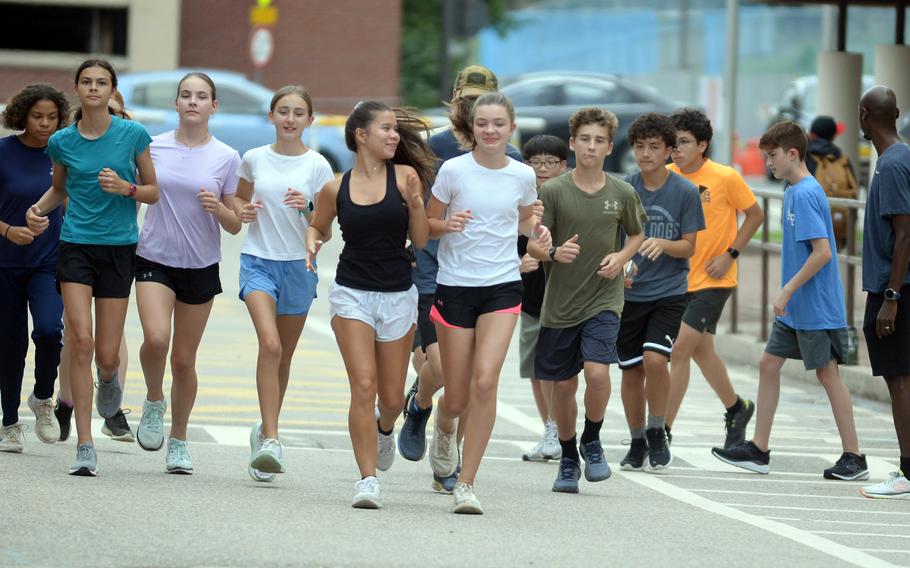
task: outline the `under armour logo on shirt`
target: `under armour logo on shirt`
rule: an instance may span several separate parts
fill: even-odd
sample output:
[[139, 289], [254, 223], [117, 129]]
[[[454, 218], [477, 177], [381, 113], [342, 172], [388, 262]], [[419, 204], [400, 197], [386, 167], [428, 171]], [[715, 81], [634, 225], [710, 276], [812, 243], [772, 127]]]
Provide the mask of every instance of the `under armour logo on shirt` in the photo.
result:
[[603, 212], [606, 213], [612, 211], [618, 212], [619, 208], [619, 202], [614, 200], [604, 200], [604, 207]]
[[795, 217], [796, 219], [795, 213], [791, 212], [790, 210], [787, 214], [787, 219], [791, 226], [795, 226]]

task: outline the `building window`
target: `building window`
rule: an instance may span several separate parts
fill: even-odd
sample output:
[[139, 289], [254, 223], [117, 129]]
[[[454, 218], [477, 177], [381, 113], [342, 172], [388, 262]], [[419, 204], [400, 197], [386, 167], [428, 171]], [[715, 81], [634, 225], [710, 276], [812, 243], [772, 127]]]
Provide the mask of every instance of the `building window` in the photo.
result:
[[0, 38], [0, 49], [52, 52], [96, 53], [112, 55], [126, 55], [128, 14], [127, 8], [76, 7], [41, 4], [28, 4], [0, 2], [0, 20], [6, 24]]

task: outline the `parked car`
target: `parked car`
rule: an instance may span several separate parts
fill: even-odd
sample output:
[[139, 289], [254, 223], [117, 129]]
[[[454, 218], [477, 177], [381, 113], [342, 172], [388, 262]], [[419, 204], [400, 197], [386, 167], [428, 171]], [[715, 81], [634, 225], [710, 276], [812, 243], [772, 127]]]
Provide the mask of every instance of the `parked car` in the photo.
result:
[[[273, 92], [259, 84], [250, 81], [240, 73], [222, 70], [194, 70], [206, 72], [217, 86], [218, 111], [210, 118], [209, 127], [213, 135], [242, 154], [249, 149], [271, 143], [275, 140], [275, 129], [266, 117]], [[134, 119], [144, 124], [152, 136], [176, 128], [179, 118], [174, 106], [178, 81], [192, 69], [173, 70], [124, 74], [118, 79], [118, 89], [124, 98], [126, 107], [133, 115]], [[343, 121], [333, 116], [324, 117], [317, 114], [317, 120], [304, 133], [305, 143], [325, 156], [336, 172], [345, 171], [353, 166], [353, 155], [344, 144]]]
[[[543, 119], [542, 128], [523, 127], [519, 133], [522, 142], [537, 134], [550, 134], [568, 141], [569, 135], [568, 119], [579, 108], [585, 106], [597, 106], [607, 108], [619, 118], [619, 129], [615, 136], [613, 153], [605, 161], [605, 170], [622, 173], [632, 173], [638, 169], [627, 136], [629, 126], [639, 115], [650, 112], [670, 113], [685, 105], [660, 94], [657, 90], [616, 76], [590, 73], [555, 71], [520, 75], [504, 81], [500, 90], [511, 98], [518, 116], [526, 118], [537, 117]], [[569, 165], [574, 167], [574, 155], [570, 154]]]

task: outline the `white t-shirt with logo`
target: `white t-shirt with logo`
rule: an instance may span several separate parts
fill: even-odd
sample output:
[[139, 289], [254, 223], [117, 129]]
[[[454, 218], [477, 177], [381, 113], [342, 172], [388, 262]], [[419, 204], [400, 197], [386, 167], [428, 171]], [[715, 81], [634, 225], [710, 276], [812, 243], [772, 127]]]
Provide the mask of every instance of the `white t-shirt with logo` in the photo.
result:
[[447, 217], [470, 209], [472, 218], [461, 233], [448, 233], [441, 237], [438, 254], [439, 270], [437, 280], [439, 284], [453, 286], [487, 286], [521, 280], [515, 242], [518, 234], [519, 216], [518, 206], [530, 206], [537, 198], [535, 172], [530, 166], [510, 159], [504, 168], [490, 169], [478, 164], [471, 152], [444, 162], [437, 175], [432, 191], [433, 196], [448, 206]]
[[335, 178], [328, 161], [315, 150], [309, 149], [304, 154], [292, 156], [279, 154], [272, 150], [269, 144], [246, 151], [237, 172], [239, 177], [253, 184], [254, 191], [251, 203], [261, 201], [263, 206], [257, 210], [257, 218], [249, 227], [249, 231], [242, 252], [261, 258], [273, 260], [301, 260], [306, 258], [306, 232], [309, 223], [301, 212], [282, 203], [289, 188], [299, 191], [308, 200], [315, 203], [316, 195], [327, 182]]

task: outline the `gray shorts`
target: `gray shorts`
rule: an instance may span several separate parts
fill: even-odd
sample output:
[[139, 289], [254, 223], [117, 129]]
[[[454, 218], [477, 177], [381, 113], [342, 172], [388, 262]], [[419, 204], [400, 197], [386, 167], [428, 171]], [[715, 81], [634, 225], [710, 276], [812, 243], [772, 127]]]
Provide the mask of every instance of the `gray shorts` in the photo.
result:
[[534, 378], [534, 363], [539, 332], [540, 332], [540, 319], [522, 311], [520, 316], [519, 347], [519, 354], [520, 358], [519, 371], [520, 378], [530, 379]]
[[839, 364], [843, 364], [846, 359], [848, 348], [848, 336], [846, 328], [829, 330], [796, 330], [777, 320], [773, 324], [769, 339], [764, 350], [771, 355], [789, 359], [803, 360], [805, 369], [812, 370], [825, 368], [833, 358]]
[[733, 288], [712, 288], [695, 291], [687, 294], [688, 303], [682, 318], [682, 322], [700, 333], [706, 331], [715, 336], [717, 324], [722, 314], [725, 303], [732, 293]]

